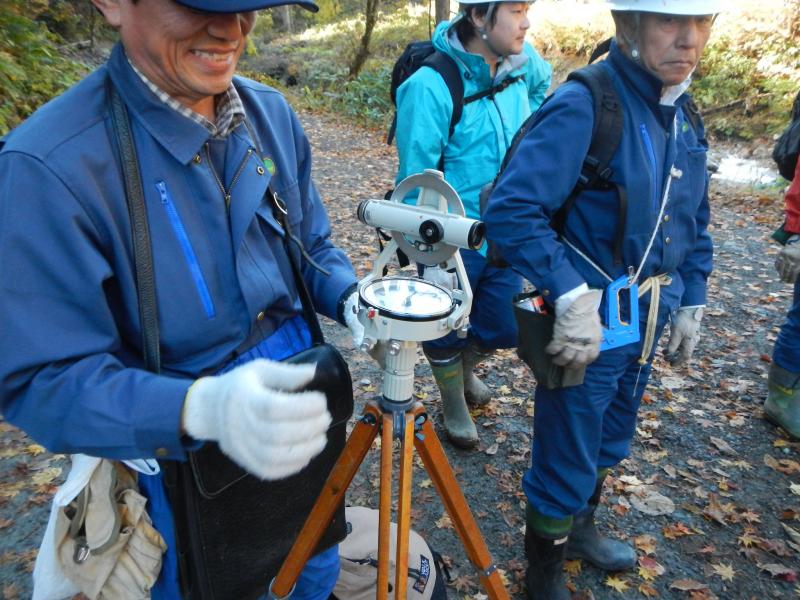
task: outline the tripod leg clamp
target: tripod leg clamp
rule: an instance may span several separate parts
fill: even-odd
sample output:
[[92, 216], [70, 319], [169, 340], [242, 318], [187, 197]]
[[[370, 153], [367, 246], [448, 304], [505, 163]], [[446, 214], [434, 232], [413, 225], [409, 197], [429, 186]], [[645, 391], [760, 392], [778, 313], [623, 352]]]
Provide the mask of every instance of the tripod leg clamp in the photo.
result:
[[264, 598], [266, 600], [286, 600], [291, 597], [294, 592], [296, 587], [296, 582], [292, 587], [288, 595], [284, 596], [279, 596], [275, 595], [272, 588], [275, 582], [275, 578], [273, 578], [270, 583], [267, 594]]

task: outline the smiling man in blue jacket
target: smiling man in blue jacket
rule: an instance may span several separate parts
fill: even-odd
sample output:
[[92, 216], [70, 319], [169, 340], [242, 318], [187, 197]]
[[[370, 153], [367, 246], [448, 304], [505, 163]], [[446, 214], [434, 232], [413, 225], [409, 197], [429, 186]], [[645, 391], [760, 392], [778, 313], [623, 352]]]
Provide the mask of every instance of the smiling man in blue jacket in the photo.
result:
[[[496, 245], [501, 255], [538, 289], [555, 315], [554, 334], [546, 349], [557, 365], [586, 368], [583, 384], [555, 389], [536, 386], [532, 466], [522, 480], [528, 503], [525, 549], [530, 563], [527, 580], [529, 599], [569, 599], [562, 572], [564, 557], [583, 558], [606, 570], [632, 568], [636, 562], [634, 548], [599, 535], [593, 519], [607, 471], [628, 455], [636, 424], [637, 410], [649, 376], [653, 354], [661, 330], [671, 320], [668, 358], [675, 364], [687, 361], [696, 345], [706, 297], [706, 281], [712, 267], [712, 243], [707, 230], [709, 219], [705, 141], [701, 121], [689, 117], [687, 87], [709, 36], [715, 14], [723, 7], [719, 0], [611, 0], [616, 33], [608, 58], [598, 66], [609, 76], [619, 100], [623, 123], [619, 146], [610, 162], [610, 184], [581, 191], [569, 211], [560, 237], [550, 224], [575, 187], [591, 144], [595, 114], [590, 89], [577, 81], [566, 82], [543, 106], [497, 184], [485, 215], [488, 236]], [[608, 300], [602, 291], [621, 278], [626, 286], [639, 285], [639, 341], [599, 351], [602, 335], [600, 315]]]
[[[302, 262], [302, 277], [319, 312], [345, 323], [353, 313], [355, 277], [347, 257], [331, 243], [329, 223], [312, 178], [309, 143], [296, 116], [278, 91], [233, 75], [259, 9], [292, 2], [316, 11], [311, 0], [92, 0], [121, 38], [106, 64], [42, 108], [8, 136], [0, 156], [0, 395], [3, 416], [52, 451], [122, 459], [147, 458], [182, 460], [205, 441], [215, 441], [232, 461], [262, 480], [277, 480], [299, 473], [325, 446], [330, 417], [323, 393], [301, 391], [314, 374], [313, 367], [277, 362], [310, 346], [311, 338], [283, 240], [284, 230], [275, 215], [280, 210], [309, 257], [329, 274]], [[149, 226], [160, 331], [160, 374], [143, 369], [142, 338], [126, 192], [111, 125], [109, 91], [113, 85], [127, 107]], [[154, 522], [169, 548], [152, 598], [180, 598], [171, 516], [160, 477], [139, 477]], [[309, 561], [293, 598], [327, 598], [339, 572], [335, 545]], [[236, 597], [254, 597], [266, 592], [267, 575], [255, 573], [255, 583]], [[223, 547], [257, 543], [264, 531], [236, 539], [212, 540]], [[285, 201], [274, 207], [268, 188]], [[250, 565], [226, 565], [244, 572]]]

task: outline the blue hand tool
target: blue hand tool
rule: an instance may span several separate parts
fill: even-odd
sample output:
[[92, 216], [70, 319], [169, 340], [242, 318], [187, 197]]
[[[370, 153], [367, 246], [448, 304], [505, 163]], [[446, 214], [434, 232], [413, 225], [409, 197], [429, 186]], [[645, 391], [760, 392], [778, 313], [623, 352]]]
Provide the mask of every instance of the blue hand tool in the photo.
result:
[[[640, 337], [639, 326], [638, 284], [629, 282], [629, 277], [625, 275], [610, 283], [606, 290], [605, 322], [607, 326], [603, 328], [603, 337], [600, 347], [601, 351], [622, 346], [639, 341]], [[623, 320], [620, 304], [620, 296], [627, 291], [629, 298], [627, 319]]]

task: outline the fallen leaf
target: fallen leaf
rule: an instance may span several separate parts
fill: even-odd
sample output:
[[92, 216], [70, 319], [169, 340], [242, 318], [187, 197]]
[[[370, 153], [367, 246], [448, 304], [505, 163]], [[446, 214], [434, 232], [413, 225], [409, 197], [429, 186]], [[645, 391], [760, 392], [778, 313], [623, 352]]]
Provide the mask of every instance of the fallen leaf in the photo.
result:
[[612, 588], [617, 592], [621, 593], [627, 590], [629, 586], [628, 582], [621, 578], [613, 575], [608, 575], [604, 581], [605, 585]]
[[672, 500], [656, 491], [650, 490], [642, 497], [632, 496], [630, 499], [632, 506], [641, 512], [648, 515], [655, 516], [670, 514], [674, 512], [675, 506]]
[[642, 535], [634, 538], [634, 544], [637, 549], [643, 552], [648, 555], [653, 555], [656, 551], [656, 541], [652, 536], [648, 535]]
[[732, 581], [735, 574], [734, 570], [730, 564], [718, 563], [720, 564], [712, 564], [711, 566], [715, 574], [720, 577], [724, 581]]
[[578, 575], [581, 571], [581, 560], [567, 560], [564, 565], [564, 569], [567, 574], [572, 577]]
[[32, 456], [37, 456], [41, 454], [46, 452], [46, 450], [43, 446], [36, 444], [30, 444], [22, 451]]
[[492, 443], [484, 452], [488, 455], [495, 455], [498, 451], [500, 446], [496, 443]]
[[797, 580], [797, 572], [794, 570], [781, 564], [775, 563], [757, 563], [758, 568], [769, 573], [774, 577], [785, 580], [785, 581], [794, 582]]
[[652, 586], [648, 584], [643, 583], [639, 584], [638, 588], [639, 593], [646, 597], [651, 598], [658, 597], [658, 593], [656, 589]]
[[670, 584], [670, 589], [677, 589], [682, 591], [703, 590], [707, 589], [709, 587], [707, 585], [697, 581], [689, 579], [682, 579], [674, 581]]
[[453, 527], [453, 525], [449, 515], [445, 514], [439, 519], [435, 523], [436, 527], [441, 529], [442, 528], [447, 528], [449, 529]]
[[710, 436], [710, 440], [712, 444], [719, 450], [725, 454], [734, 455], [738, 454], [728, 443], [720, 438]]

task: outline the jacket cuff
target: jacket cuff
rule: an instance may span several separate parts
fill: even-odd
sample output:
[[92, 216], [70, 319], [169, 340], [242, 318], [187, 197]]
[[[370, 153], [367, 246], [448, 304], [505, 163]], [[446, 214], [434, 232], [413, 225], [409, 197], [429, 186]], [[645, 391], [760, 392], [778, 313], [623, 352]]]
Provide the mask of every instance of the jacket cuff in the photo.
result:
[[194, 449], [201, 444], [182, 434], [181, 427], [182, 412], [185, 396], [193, 380], [166, 377], [147, 374], [141, 382], [141, 393], [137, 395], [137, 404], [134, 410], [134, 431], [137, 447], [142, 450], [143, 455], [163, 459], [185, 459], [186, 451]]

